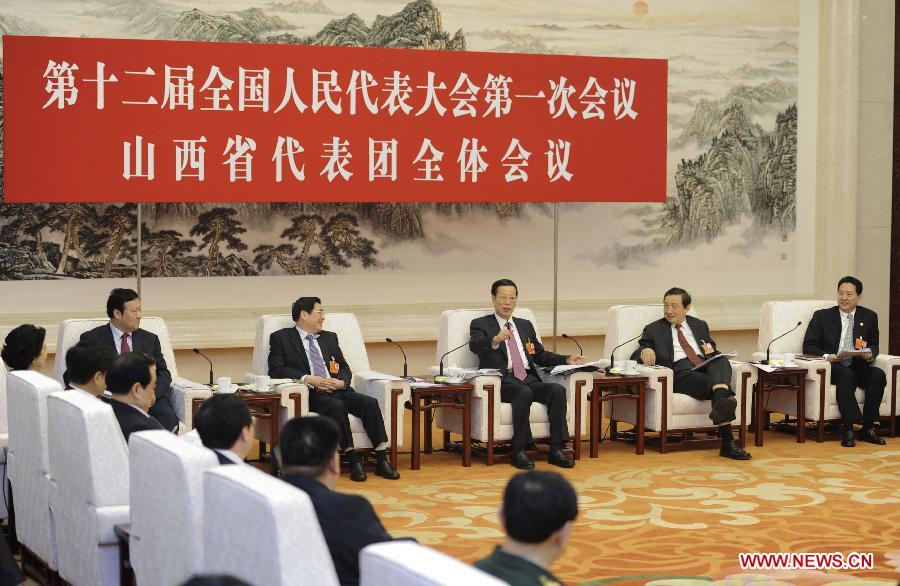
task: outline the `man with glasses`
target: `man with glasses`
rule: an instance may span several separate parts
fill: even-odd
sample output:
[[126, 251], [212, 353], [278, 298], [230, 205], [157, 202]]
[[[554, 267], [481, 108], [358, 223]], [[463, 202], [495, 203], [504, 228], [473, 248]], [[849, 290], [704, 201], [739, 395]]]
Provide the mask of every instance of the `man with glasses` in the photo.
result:
[[361, 419], [365, 430], [375, 450], [377, 459], [375, 473], [387, 479], [399, 479], [399, 474], [393, 468], [386, 452], [388, 439], [381, 411], [375, 398], [355, 392], [350, 386], [352, 374], [339, 346], [338, 337], [335, 333], [323, 330], [325, 315], [320, 299], [316, 297], [301, 297], [292, 305], [292, 316], [296, 325], [271, 333], [268, 363], [270, 377], [298, 379], [310, 388], [309, 409], [336, 422], [340, 430], [340, 445], [349, 462], [351, 480], [361, 482], [367, 479], [366, 472], [355, 451], [348, 417], [348, 413]]

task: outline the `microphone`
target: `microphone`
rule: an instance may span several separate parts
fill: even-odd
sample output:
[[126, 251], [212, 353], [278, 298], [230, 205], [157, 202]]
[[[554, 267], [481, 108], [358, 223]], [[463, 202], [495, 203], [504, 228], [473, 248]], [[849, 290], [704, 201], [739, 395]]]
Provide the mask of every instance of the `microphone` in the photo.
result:
[[214, 381], [213, 366], [211, 360], [197, 348], [193, 348], [193, 352], [201, 356], [206, 359], [209, 363], [210, 368], [209, 373], [209, 385], [212, 386]]
[[614, 359], [615, 351], [623, 346], [640, 338], [643, 332], [642, 333], [618, 345], [611, 350], [610, 364], [605, 370], [606, 375], [610, 373], [614, 365]]
[[773, 342], [783, 337], [797, 329], [802, 323], [802, 321], [798, 321], [794, 327], [773, 339], [769, 343], [767, 347], [766, 355], [766, 359], [760, 363], [764, 364], [769, 364], [770, 362], [769, 357], [770, 359], [770, 348]]
[[439, 363], [439, 376], [443, 376], [443, 360], [451, 353], [463, 347], [468, 345], [475, 336], [470, 336], [464, 343], [444, 353], [441, 357]]
[[400, 344], [394, 341], [389, 337], [385, 338], [386, 342], [396, 345], [400, 350], [403, 356], [403, 378], [408, 378], [408, 370], [407, 357], [404, 350]]
[[575, 343], [576, 345], [579, 349], [579, 354], [582, 355], [584, 354], [581, 346], [577, 340], [573, 337], [570, 336], [565, 333], [561, 333], [561, 337], [568, 339]]

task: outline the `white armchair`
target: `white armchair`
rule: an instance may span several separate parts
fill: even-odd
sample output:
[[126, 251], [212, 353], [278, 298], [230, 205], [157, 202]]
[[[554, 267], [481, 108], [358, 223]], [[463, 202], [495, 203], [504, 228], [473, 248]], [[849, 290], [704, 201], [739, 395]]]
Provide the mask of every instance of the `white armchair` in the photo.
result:
[[[7, 461], [7, 453], [9, 442], [8, 438], [7, 391], [7, 373], [5, 364], [0, 359], [0, 479], [4, 479], [8, 476], [6, 471]], [[0, 488], [2, 494], [0, 500], [0, 519], [8, 518], [7, 501], [9, 497], [5, 481]]]
[[[661, 454], [669, 450], [668, 432], [713, 432], [717, 429], [710, 421], [711, 400], [699, 401], [688, 395], [673, 392], [673, 370], [659, 366], [650, 367], [639, 364], [636, 369], [649, 379], [646, 396], [644, 428], [659, 432]], [[646, 325], [662, 317], [662, 305], [617, 305], [609, 308], [604, 354], [608, 356], [616, 346], [639, 335]], [[756, 381], [757, 373], [754, 367], [732, 361], [732, 389], [735, 393], [737, 402], [737, 417], [741, 447], [745, 447], [751, 388]], [[612, 400], [611, 418], [614, 426], [616, 420], [638, 425], [634, 400]], [[616, 349], [616, 361], [627, 359], [639, 347], [636, 340]], [[693, 307], [688, 314], [697, 317]]]
[[470, 565], [432, 549], [411, 541], [390, 541], [367, 546], [360, 553], [360, 586], [379, 586], [387, 584], [394, 586], [454, 586], [460, 584], [468, 586], [503, 586], [507, 583]]
[[[511, 404], [500, 401], [500, 376], [479, 376], [469, 381], [474, 387], [472, 397], [472, 439], [485, 443], [487, 451], [487, 465], [493, 465], [494, 445], [511, 440], [513, 433]], [[587, 405], [587, 396], [591, 389], [593, 373], [577, 372], [566, 377], [562, 376], [541, 375], [545, 381], [558, 383], [566, 387], [568, 432], [574, 439], [575, 460], [580, 458], [580, 438], [586, 433]], [[493, 308], [445, 310], [441, 315], [437, 344], [437, 360], [450, 349], [465, 344], [470, 337], [470, 325], [472, 320], [493, 312]], [[548, 438], [550, 434], [549, 416], [546, 407], [541, 403], [533, 402], [529, 416], [533, 437], [537, 439]], [[437, 426], [447, 432], [462, 434], [463, 414], [461, 410], [438, 409], [435, 418]], [[451, 364], [467, 369], [477, 369], [479, 365], [478, 357], [465, 346], [447, 356], [445, 367]], [[538, 325], [531, 310], [522, 307], [515, 309], [514, 316], [531, 321], [538, 333]]]
[[204, 472], [204, 546], [205, 572], [215, 574], [229, 574], [253, 584], [272, 586], [289, 586], [307, 584], [338, 586], [338, 578], [312, 503], [306, 493], [282, 481], [248, 466], [221, 466]]
[[[192, 429], [193, 399], [204, 400], [212, 395], [212, 391], [204, 384], [195, 382], [179, 377], [170, 336], [164, 319], [156, 317], [141, 317], [141, 328], [158, 336], [162, 353], [172, 377], [171, 398], [174, 410], [179, 420], [183, 422], [185, 431]], [[65, 319], [60, 323], [54, 365], [55, 378], [62, 383], [66, 369], [65, 355], [69, 348], [78, 342], [82, 334], [101, 325], [108, 324], [110, 319], [105, 318]]]
[[[773, 301], [763, 304], [760, 320], [757, 352], [752, 355], [754, 359], [763, 359], [769, 342], [801, 322], [801, 327], [771, 344], [770, 358], [781, 359], [784, 353], [801, 354], [806, 328], [813, 314], [817, 310], [835, 306], [834, 300], [795, 300], [791, 301]], [[840, 419], [835, 387], [831, 383], [831, 364], [824, 360], [809, 361], [800, 359], [798, 365], [806, 367], [808, 372], [805, 399], [805, 418], [817, 421], [817, 442], [824, 441], [824, 421]], [[891, 437], [895, 434], [895, 419], [898, 401], [898, 381], [900, 377], [900, 357], [880, 353], [873, 364], [885, 372], [887, 384], [880, 408], [881, 418], [888, 418]], [[786, 414], [794, 417], [798, 415], [796, 395], [788, 391], [773, 390], [765, 403], [766, 411]], [[856, 399], [861, 409], [866, 397], [863, 389], [856, 389]]]
[[62, 392], [51, 395], [47, 400], [50, 468], [52, 472], [51, 507], [57, 535], [60, 576], [67, 582], [76, 586], [101, 585], [112, 586], [120, 583], [118, 540], [114, 530], [115, 525], [129, 521], [129, 475], [128, 450], [111, 406], [84, 393]]
[[[351, 384], [356, 391], [377, 399], [385, 421], [389, 440], [391, 460], [396, 467], [398, 447], [403, 443], [403, 405], [410, 397], [409, 382], [385, 380], [385, 375], [370, 368], [363, 335], [355, 315], [351, 313], [327, 313], [324, 329], [337, 333], [341, 349], [353, 375]], [[296, 325], [290, 315], [264, 315], [257, 319], [256, 336], [253, 355], [253, 372], [257, 374], [268, 374], [269, 339], [272, 333], [280, 329]], [[295, 416], [311, 414], [309, 410], [309, 390], [306, 385], [292, 383], [278, 386], [282, 396], [282, 411], [280, 424]], [[358, 449], [373, 448], [359, 418], [349, 414], [350, 424], [354, 445]], [[268, 438], [268, 421], [259, 421], [256, 427], [257, 438]], [[295, 413], [293, 394], [300, 394], [301, 408], [299, 413]]]
[[35, 571], [42, 572], [47, 568], [54, 572], [57, 568], [57, 543], [50, 505], [51, 491], [51, 471], [48, 453], [48, 431], [47, 398], [51, 393], [62, 390], [60, 384], [38, 372], [25, 370], [10, 372], [7, 376], [7, 385], [9, 408], [15, 415], [9, 422], [9, 447], [7, 455], [8, 472], [13, 494], [17, 538], [22, 547], [23, 566], [33, 567]]
[[181, 584], [195, 574], [204, 573], [203, 542], [203, 474], [205, 470], [219, 466], [218, 459], [211, 450], [193, 445], [166, 431], [159, 430], [134, 433], [129, 438], [131, 522], [130, 559], [138, 585], [147, 586]]

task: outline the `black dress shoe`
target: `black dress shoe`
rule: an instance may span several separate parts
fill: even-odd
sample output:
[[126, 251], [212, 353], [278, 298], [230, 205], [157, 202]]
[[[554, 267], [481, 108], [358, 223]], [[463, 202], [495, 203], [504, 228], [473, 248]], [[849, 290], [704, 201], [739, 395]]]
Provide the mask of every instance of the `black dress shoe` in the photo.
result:
[[734, 420], [737, 405], [736, 398], [732, 397], [726, 397], [717, 401], [710, 412], [709, 416], [713, 424], [717, 426]]
[[377, 461], [375, 469], [375, 474], [390, 480], [395, 480], [400, 478], [399, 473], [394, 470], [389, 459], [385, 456]]
[[350, 477], [352, 481], [357, 482], [363, 482], [367, 480], [367, 475], [364, 467], [362, 463], [357, 459], [352, 459], [349, 464], [350, 468]]
[[575, 465], [575, 460], [568, 458], [562, 450], [552, 450], [549, 455], [548, 462], [552, 465], [564, 468], [573, 468]]
[[856, 444], [854, 438], [854, 433], [852, 429], [844, 430], [841, 443], [842, 447], [855, 447]]
[[860, 431], [859, 436], [860, 441], [865, 441], [865, 442], [877, 445], [886, 445], [886, 441], [878, 436], [874, 429], [875, 428], [867, 428]]
[[534, 468], [534, 463], [524, 450], [518, 450], [512, 454], [510, 462], [513, 467], [524, 470], [530, 470]]
[[720, 456], [721, 456], [737, 460], [748, 460], [752, 458], [751, 454], [740, 447], [739, 443], [736, 439], [732, 438], [722, 442], [722, 445], [720, 449]]

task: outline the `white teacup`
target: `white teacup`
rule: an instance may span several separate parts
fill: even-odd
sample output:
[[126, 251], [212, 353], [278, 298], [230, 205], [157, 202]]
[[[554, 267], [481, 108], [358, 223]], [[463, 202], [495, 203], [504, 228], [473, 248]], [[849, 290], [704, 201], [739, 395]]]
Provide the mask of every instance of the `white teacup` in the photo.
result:
[[624, 360], [625, 366], [625, 372], [629, 374], [633, 374], [637, 372], [636, 370], [637, 362], [636, 360]]
[[785, 353], [783, 356], [783, 363], [785, 367], [794, 367], [797, 366], [794, 353]]
[[447, 368], [448, 378], [448, 382], [455, 383], [460, 383], [463, 379], [464, 369], [456, 366], [451, 366]]
[[256, 390], [259, 392], [270, 392], [270, 377], [266, 375], [260, 375], [256, 377]]
[[232, 393], [233, 391], [231, 379], [230, 377], [219, 377], [217, 380], [218, 388], [218, 392], [223, 393]]

